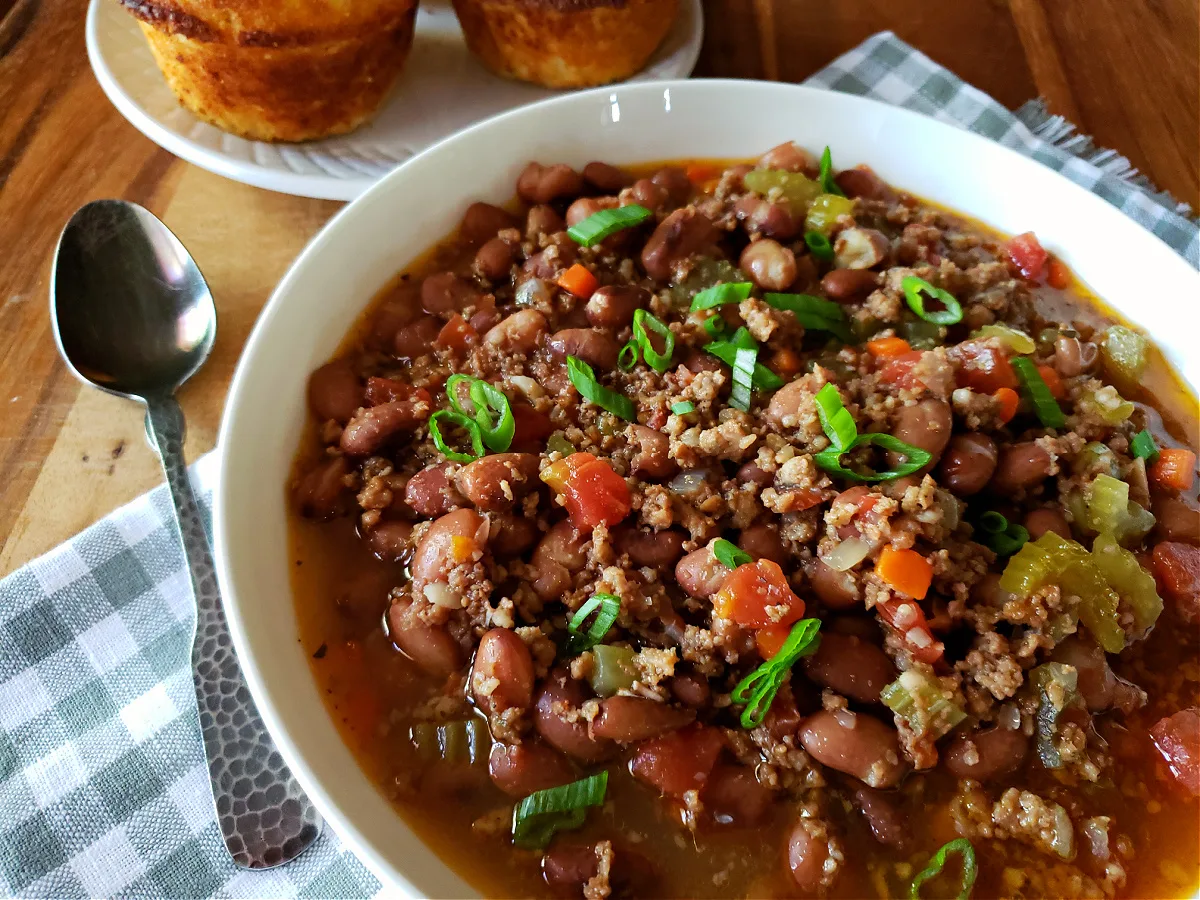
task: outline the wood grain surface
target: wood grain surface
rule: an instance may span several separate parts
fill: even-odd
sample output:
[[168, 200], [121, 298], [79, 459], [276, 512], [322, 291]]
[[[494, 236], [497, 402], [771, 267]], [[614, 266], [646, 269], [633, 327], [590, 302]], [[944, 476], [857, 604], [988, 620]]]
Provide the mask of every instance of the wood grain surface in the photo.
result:
[[[240, 185], [179, 161], [140, 135], [108, 103], [87, 66], [83, 26], [86, 0], [0, 0], [0, 576], [31, 559], [161, 481], [157, 460], [145, 441], [139, 406], [79, 387], [57, 356], [48, 319], [48, 273], [60, 228], [79, 205], [101, 196], [136, 200], [162, 217], [194, 254], [215, 293], [221, 329], [211, 361], [180, 393], [190, 430], [187, 448], [189, 460], [212, 448], [228, 383], [243, 342], [273, 286], [305, 243], [340, 204], [285, 196]], [[696, 75], [801, 80], [871, 34], [887, 28], [1011, 108], [1038, 95], [1102, 144], [1119, 150], [1161, 187], [1200, 207], [1200, 17], [1196, 0], [846, 0], [831, 4], [805, 0], [705, 0], [706, 38]]]

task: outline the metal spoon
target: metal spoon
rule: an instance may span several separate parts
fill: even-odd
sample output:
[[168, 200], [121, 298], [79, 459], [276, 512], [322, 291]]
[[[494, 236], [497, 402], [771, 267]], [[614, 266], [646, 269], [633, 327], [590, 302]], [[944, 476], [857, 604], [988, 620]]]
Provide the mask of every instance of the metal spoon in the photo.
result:
[[215, 339], [216, 316], [213, 298], [193, 259], [171, 231], [150, 212], [135, 204], [117, 200], [99, 200], [83, 206], [70, 220], [59, 239], [51, 281], [51, 311], [56, 344], [70, 368], [84, 383], [145, 404], [147, 432], [160, 456], [175, 510], [197, 606], [197, 623], [193, 638], [192, 667], [200, 722], [219, 824], [233, 862], [242, 868], [265, 868], [283, 864], [300, 855], [319, 836], [324, 823], [282, 760], [254, 706], [236, 658], [223, 611], [205, 529], [188, 478], [183, 451], [184, 417], [173, 393], [205, 363]]

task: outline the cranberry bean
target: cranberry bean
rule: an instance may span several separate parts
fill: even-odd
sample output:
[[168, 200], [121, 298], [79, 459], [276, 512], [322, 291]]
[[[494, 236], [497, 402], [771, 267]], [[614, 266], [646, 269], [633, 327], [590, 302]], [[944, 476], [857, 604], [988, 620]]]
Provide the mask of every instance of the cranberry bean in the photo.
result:
[[1029, 747], [1029, 738], [1017, 730], [1009, 730], [997, 727], [955, 736], [942, 751], [942, 760], [947, 770], [956, 777], [986, 782], [1007, 776], [1019, 769], [1026, 759]]
[[748, 235], [757, 235], [778, 240], [790, 240], [799, 233], [800, 227], [787, 206], [781, 203], [773, 203], [757, 195], [749, 194], [739, 200], [735, 206], [735, 213]]
[[428, 583], [445, 582], [450, 570], [479, 556], [486, 542], [489, 522], [473, 510], [464, 508], [453, 511], [436, 519], [423, 535], [416, 549], [411, 568], [414, 593], [422, 591]]
[[444, 462], [428, 467], [414, 475], [408, 482], [405, 489], [405, 502], [420, 515], [428, 517], [438, 517], [464, 505], [465, 499], [452, 481], [453, 470], [457, 468], [456, 463]]
[[595, 327], [616, 330], [631, 325], [635, 310], [648, 306], [652, 296], [650, 292], [643, 288], [630, 285], [614, 285], [599, 288], [588, 300], [585, 309], [589, 324]]
[[1055, 339], [1055, 369], [1063, 376], [1070, 377], [1079, 375], [1082, 371], [1081, 348], [1080, 341], [1075, 337], [1063, 335]]
[[681, 798], [687, 791], [701, 789], [708, 780], [724, 744], [720, 731], [714, 728], [697, 724], [642, 743], [637, 748], [629, 768], [635, 778], [656, 788], [665, 795]]
[[677, 204], [685, 203], [691, 196], [693, 189], [692, 185], [685, 172], [682, 168], [675, 166], [667, 166], [655, 172], [651, 179], [653, 183], [665, 189], [671, 201]]
[[484, 335], [485, 343], [504, 353], [518, 353], [527, 354], [536, 349], [546, 331], [547, 324], [545, 316], [536, 310], [527, 309], [517, 311], [499, 322]]
[[303, 475], [299, 480], [296, 487], [296, 501], [303, 516], [319, 519], [327, 519], [342, 515], [347, 511], [347, 490], [345, 478], [349, 472], [349, 466], [344, 456], [336, 456], [321, 463]]
[[890, 242], [887, 237], [875, 229], [856, 227], [849, 227], [839, 232], [834, 242], [834, 260], [836, 267], [841, 269], [862, 270], [870, 269], [887, 259], [890, 248]]
[[670, 689], [673, 696], [680, 702], [687, 706], [697, 709], [706, 708], [711, 700], [711, 690], [708, 679], [694, 672], [685, 671], [677, 674], [670, 680]]
[[496, 786], [510, 796], [521, 798], [538, 791], [570, 783], [576, 779], [569, 762], [557, 752], [539, 741], [526, 740], [519, 744], [512, 745], [496, 742], [492, 745], [488, 762], [489, 773]]
[[[927, 471], [938, 462], [950, 439], [953, 426], [952, 409], [946, 401], [934, 398], [926, 398], [914, 404], [902, 406], [896, 413], [891, 433], [894, 437], [931, 454], [932, 460], [921, 471]], [[904, 455], [889, 451], [887, 455], [890, 464], [899, 465]]]
[[674, 566], [682, 553], [682, 546], [688, 535], [677, 529], [671, 529], [660, 531], [644, 531], [632, 525], [624, 525], [615, 530], [614, 539], [618, 553], [628, 554], [633, 565], [654, 568], [665, 568]]
[[310, 407], [319, 421], [335, 420], [344, 425], [364, 403], [364, 386], [347, 360], [335, 360], [317, 369], [310, 375], [308, 383], [308, 398]]
[[565, 230], [566, 225], [559, 213], [552, 207], [545, 205], [532, 206], [527, 215], [525, 226], [525, 238], [536, 243], [539, 236], [556, 234]]
[[896, 670], [890, 659], [882, 649], [855, 636], [837, 633], [825, 633], [815, 654], [804, 659], [804, 670], [809, 679], [850, 699], [863, 703], [879, 703], [881, 690], [896, 678]]
[[835, 712], [821, 710], [806, 719], [799, 728], [799, 738], [806, 751], [819, 762], [831, 768], [857, 778], [869, 786], [879, 788], [893, 787], [899, 780], [904, 771], [899, 750], [897, 735], [894, 728], [867, 714], [839, 710]]
[[742, 465], [738, 470], [735, 477], [738, 482], [743, 484], [752, 483], [762, 487], [770, 487], [774, 481], [773, 474], [765, 471], [755, 460]]
[[608, 193], [616, 193], [628, 184], [629, 180], [623, 171], [616, 167], [599, 161], [588, 162], [582, 171], [582, 176], [587, 183], [598, 190]]
[[814, 824], [803, 818], [798, 820], [789, 833], [785, 849], [787, 864], [796, 883], [802, 891], [814, 895], [822, 891], [826, 883], [825, 864], [829, 857], [828, 842], [818, 834]]
[[710, 354], [697, 350], [693, 350], [683, 359], [682, 364], [690, 371], [694, 373], [720, 371], [722, 367], [720, 362]]
[[410, 601], [392, 603], [387, 616], [389, 638], [402, 652], [422, 669], [430, 674], [441, 677], [447, 676], [458, 670], [462, 664], [462, 651], [458, 644], [444, 628], [432, 626], [422, 620], [416, 615]]
[[617, 197], [586, 197], [575, 200], [568, 208], [566, 212], [566, 223], [568, 227], [572, 227], [602, 210], [615, 208], [617, 204]]
[[627, 427], [627, 435], [630, 442], [637, 447], [631, 461], [631, 470], [634, 475], [651, 479], [663, 479], [672, 477], [678, 470], [678, 464], [669, 457], [669, 437], [663, 433], [644, 425], [634, 424]]
[[412, 551], [411, 537], [413, 530], [413, 523], [404, 521], [383, 521], [365, 534], [366, 542], [376, 557], [387, 562], [403, 561]]
[[374, 314], [367, 342], [372, 349], [387, 349], [391, 347], [397, 330], [413, 321], [420, 313], [419, 297], [420, 286], [409, 281], [398, 284], [393, 291], [394, 295], [383, 301]]
[[1195, 545], [1200, 543], [1200, 509], [1193, 498], [1181, 496], [1160, 496], [1153, 497], [1152, 511], [1156, 518], [1155, 536], [1162, 541], [1176, 541]]
[[742, 530], [738, 539], [738, 546], [755, 558], [766, 558], [783, 566], [790, 557], [789, 551], [779, 534], [778, 528], [774, 524], [762, 522]]
[[577, 532], [569, 520], [563, 520], [554, 526], [540, 541], [531, 558], [532, 588], [544, 600], [557, 599], [571, 586], [572, 573], [582, 568], [587, 560], [586, 546], [590, 538], [588, 534]]
[[966, 433], [953, 436], [944, 452], [938, 472], [938, 479], [946, 489], [961, 497], [969, 496], [977, 493], [987, 486], [996, 468], [999, 450], [991, 437], [978, 433]]
[[364, 395], [365, 405], [374, 406], [393, 401], [411, 399], [416, 392], [412, 385], [400, 380], [371, 376], [367, 380]]
[[543, 281], [555, 281], [559, 273], [574, 264], [578, 255], [575, 246], [552, 243], [546, 249], [531, 256], [523, 263], [521, 270], [524, 274]]
[[451, 272], [444, 272], [428, 276], [423, 282], [421, 289], [421, 300], [424, 311], [430, 314], [445, 314], [459, 311], [478, 302], [482, 295], [469, 281]]
[[843, 303], [856, 302], [866, 298], [878, 285], [878, 274], [869, 270], [840, 268], [831, 270], [821, 280], [821, 288], [830, 299]]
[[680, 586], [690, 595], [698, 599], [709, 600], [721, 589], [730, 571], [715, 556], [709, 547], [703, 547], [689, 553], [680, 560], [675, 569], [675, 577]]
[[476, 201], [467, 208], [460, 225], [460, 234], [469, 244], [478, 244], [496, 236], [498, 231], [516, 226], [516, 217], [511, 213], [498, 206]]
[[765, 238], [750, 243], [743, 251], [739, 260], [739, 267], [761, 288], [768, 291], [783, 291], [795, 280], [797, 270], [795, 257], [792, 251], [773, 240]]
[[580, 684], [572, 679], [563, 671], [555, 671], [546, 679], [537, 698], [534, 713], [534, 725], [539, 734], [551, 745], [565, 754], [588, 763], [597, 762], [608, 757], [616, 747], [611, 741], [590, 735], [587, 721], [579, 714], [579, 708], [584, 701], [585, 696]]
[[599, 862], [593, 845], [567, 844], [557, 842], [544, 853], [541, 860], [542, 877], [548, 886], [563, 897], [572, 896], [583, 896], [586, 885], [597, 874]]
[[1029, 441], [1006, 446], [999, 454], [998, 462], [991, 483], [992, 490], [999, 495], [1007, 495], [1037, 486], [1049, 476], [1053, 467], [1051, 455], [1045, 449], [1035, 442]]
[[666, 188], [655, 183], [650, 178], [643, 178], [634, 182], [629, 192], [629, 198], [632, 202], [654, 211], [659, 210], [666, 206], [669, 201], [669, 193]]
[[713, 771], [703, 791], [702, 802], [717, 824], [739, 827], [758, 825], [766, 818], [775, 799], [775, 793], [760, 783], [751, 769], [740, 765], [718, 765]]
[[909, 831], [909, 825], [901, 811], [897, 807], [892, 795], [866, 787], [859, 787], [855, 793], [855, 800], [876, 840], [882, 844], [889, 846], [899, 846], [905, 844]]
[[486, 511], [507, 509], [520, 500], [538, 484], [539, 457], [535, 454], [523, 453], [498, 453], [486, 455], [467, 464], [457, 473], [456, 482], [458, 489], [480, 509]]
[[1051, 508], [1042, 508], [1031, 511], [1025, 518], [1024, 526], [1029, 533], [1030, 539], [1035, 540], [1047, 532], [1051, 531], [1069, 540], [1072, 538], [1070, 526], [1065, 516], [1059, 509]]
[[816, 158], [806, 150], [794, 142], [785, 142], [771, 149], [756, 160], [757, 167], [761, 169], [777, 170], [793, 172], [817, 172], [818, 166]]
[[861, 165], [854, 168], [843, 170], [836, 175], [834, 180], [847, 196], [851, 198], [865, 198], [875, 200], [891, 200], [895, 198], [895, 192], [867, 166]]
[[840, 572], [833, 569], [820, 559], [814, 559], [806, 570], [813, 591], [825, 606], [834, 610], [847, 610], [862, 607], [863, 601], [858, 583], [850, 571]]
[[508, 278], [516, 257], [516, 249], [508, 242], [500, 238], [492, 238], [481, 246], [474, 259], [474, 268], [481, 276], [497, 283]]
[[547, 341], [547, 347], [552, 358], [563, 362], [567, 356], [575, 356], [597, 369], [608, 370], [615, 368], [620, 347], [609, 332], [590, 328], [567, 328], [554, 333]]
[[802, 415], [802, 410], [806, 405], [811, 409], [815, 408], [812, 399], [812, 392], [808, 383], [802, 379], [787, 383], [773, 394], [764, 415], [767, 421], [783, 432], [796, 427]]
[[710, 250], [719, 236], [710, 219], [689, 206], [672, 212], [657, 227], [643, 248], [640, 262], [651, 277], [659, 281], [669, 281], [672, 277], [676, 266], [691, 256]]
[[397, 357], [404, 359], [413, 359], [428, 354], [441, 329], [441, 322], [433, 316], [425, 315], [396, 330], [393, 340], [393, 351]]
[[544, 448], [545, 442], [555, 429], [552, 421], [546, 413], [540, 412], [528, 405], [514, 402], [511, 406], [514, 420], [514, 435], [511, 449], [520, 452], [539, 452]]
[[524, 553], [537, 542], [539, 535], [536, 522], [519, 514], [508, 512], [490, 513], [489, 546], [495, 556], [505, 558], [513, 557]]
[[536, 204], [546, 204], [558, 199], [574, 197], [581, 193], [584, 186], [582, 176], [565, 164], [557, 164], [546, 166], [536, 162], [529, 162], [517, 180], [517, 194], [526, 202]]
[[347, 454], [353, 456], [372, 455], [390, 438], [399, 432], [412, 429], [428, 417], [428, 404], [410, 400], [395, 401], [364, 409], [351, 419], [341, 434], [340, 447]]
[[1077, 673], [1077, 690], [1091, 712], [1099, 712], [1111, 706], [1118, 680], [1109, 666], [1105, 652], [1088, 636], [1077, 633], [1056, 646], [1051, 656], [1053, 660], [1074, 667]]
[[695, 717], [694, 711], [676, 708], [655, 700], [625, 696], [614, 696], [600, 702], [600, 712], [592, 724], [593, 733], [598, 737], [624, 744], [650, 739], [678, 729], [690, 723]]
[[483, 635], [476, 650], [470, 678], [471, 689], [477, 707], [490, 717], [499, 715], [508, 709], [528, 709], [533, 702], [534, 664], [528, 647], [513, 631], [502, 628], [493, 628]]

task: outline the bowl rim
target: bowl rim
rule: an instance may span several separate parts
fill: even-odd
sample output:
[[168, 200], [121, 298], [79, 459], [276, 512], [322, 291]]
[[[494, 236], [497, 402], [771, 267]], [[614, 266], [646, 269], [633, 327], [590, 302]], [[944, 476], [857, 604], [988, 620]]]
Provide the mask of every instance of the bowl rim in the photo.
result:
[[[235, 454], [227, 452], [237, 423], [237, 408], [246, 388], [253, 359], [261, 352], [291, 292], [337, 234], [374, 201], [407, 179], [409, 170], [450, 147], [516, 118], [540, 118], [559, 106], [591, 103], [601, 95], [658, 94], [674, 91], [741, 91], [819, 96], [826, 102], [834, 94], [850, 113], [880, 111], [906, 121], [921, 120], [921, 126], [957, 132], [970, 148], [987, 148], [987, 153], [1004, 152], [1017, 166], [1035, 168], [1063, 182], [1082, 216], [1092, 209], [1125, 217], [1124, 213], [1094, 193], [1009, 146], [925, 114], [870, 98], [812, 86], [769, 81], [730, 79], [679, 79], [605, 86], [552, 98], [495, 115], [441, 140], [405, 161], [332, 216], [296, 257], [267, 300], [247, 338], [229, 388], [218, 435], [219, 471], [213, 502], [214, 557], [231, 635], [248, 685], [259, 712], [295, 777], [350, 850], [388, 887], [416, 896], [422, 893], [407, 875], [386, 859], [374, 843], [334, 801], [315, 776], [286, 727], [252, 649], [235, 586], [235, 577], [226, 545], [232, 519], [238, 508], [237, 499], [227, 494]], [[1171, 258], [1177, 263], [1167, 280], [1193, 284], [1200, 296], [1200, 274], [1158, 236], [1130, 218], [1129, 225], [1159, 245], [1161, 259]], [[1196, 390], [1173, 360], [1171, 365], [1189, 391]], [[506, 165], [502, 155], [487, 165]], [[957, 211], [974, 218], [978, 214], [963, 208]], [[325, 709], [326, 721], [322, 727], [334, 727]]]

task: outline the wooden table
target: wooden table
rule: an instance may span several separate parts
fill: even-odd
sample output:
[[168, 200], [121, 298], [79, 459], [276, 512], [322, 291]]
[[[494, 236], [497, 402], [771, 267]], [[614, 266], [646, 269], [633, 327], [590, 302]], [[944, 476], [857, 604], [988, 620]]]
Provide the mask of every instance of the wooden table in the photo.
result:
[[[28, 561], [160, 481], [159, 465], [143, 436], [140, 408], [92, 390], [82, 390], [56, 354], [48, 319], [47, 294], [51, 254], [63, 224], [79, 204], [100, 197], [122, 197], [142, 203], [162, 217], [192, 251], [215, 293], [221, 332], [210, 363], [180, 394], [191, 427], [186, 450], [191, 460], [213, 446], [227, 386], [244, 340], [270, 291], [302, 246], [339, 207], [337, 203], [291, 197], [246, 187], [186, 164], [144, 138], [110, 106], [91, 74], [84, 49], [84, 0], [0, 0], [0, 189], [0, 559], [0, 575]], [[706, 39], [696, 75], [801, 80], [874, 32], [888, 28], [1011, 108], [1038, 95], [1106, 146], [1118, 149], [1161, 187], [1200, 207], [1197, 0], [837, 0], [706, 0]]]

